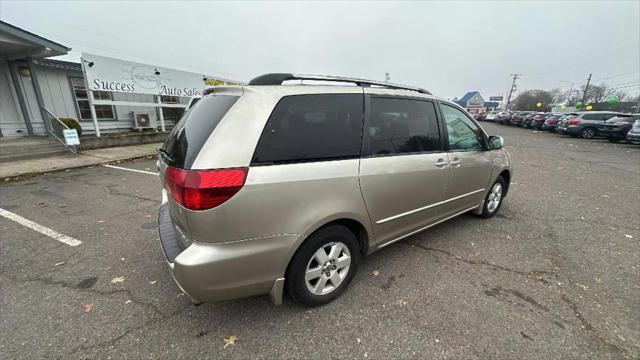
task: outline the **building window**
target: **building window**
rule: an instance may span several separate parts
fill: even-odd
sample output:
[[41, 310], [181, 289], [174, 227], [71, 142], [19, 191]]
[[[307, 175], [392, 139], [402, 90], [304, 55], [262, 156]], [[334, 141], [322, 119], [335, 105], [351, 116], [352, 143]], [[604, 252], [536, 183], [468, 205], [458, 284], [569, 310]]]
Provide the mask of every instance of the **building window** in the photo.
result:
[[[162, 110], [165, 121], [170, 121], [174, 123], [174, 124], [178, 122], [182, 116], [184, 112], [184, 108], [168, 108], [163, 107]], [[180, 103], [178, 96], [168, 96], [162, 95], [161, 98], [162, 103], [167, 104], [176, 104]]]
[[[88, 96], [83, 78], [71, 78], [71, 83], [80, 116], [80, 120], [92, 120], [90, 109]], [[110, 105], [95, 105], [96, 116], [98, 120], [116, 120], [114, 107]], [[95, 100], [113, 100], [112, 93], [104, 91], [94, 91], [93, 94]]]

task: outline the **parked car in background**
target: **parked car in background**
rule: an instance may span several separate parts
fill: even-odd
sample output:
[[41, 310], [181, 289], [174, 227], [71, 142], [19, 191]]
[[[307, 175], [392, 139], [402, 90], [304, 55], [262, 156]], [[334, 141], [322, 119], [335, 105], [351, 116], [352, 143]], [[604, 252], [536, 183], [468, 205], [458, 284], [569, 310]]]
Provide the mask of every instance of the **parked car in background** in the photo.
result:
[[636, 120], [633, 124], [631, 130], [627, 133], [626, 137], [626, 141], [633, 144], [640, 145], [640, 120]]
[[487, 112], [481, 112], [476, 114], [475, 113], [474, 118], [478, 121], [484, 121], [487, 114]]
[[484, 119], [485, 121], [489, 121], [494, 122], [497, 117], [498, 112], [494, 111], [491, 111], [487, 113]]
[[580, 137], [585, 139], [589, 139], [595, 137], [598, 129], [605, 121], [619, 115], [621, 113], [605, 111], [590, 111], [588, 112], [581, 112], [575, 117], [566, 120], [563, 132], [573, 137]]
[[547, 131], [551, 132], [555, 132], [558, 123], [560, 118], [561, 118], [566, 115], [560, 114], [552, 114], [552, 115], [546, 118], [542, 125], [541, 129]]
[[501, 124], [505, 124], [506, 123], [510, 120], [512, 114], [513, 113], [508, 111], [504, 111], [499, 113], [495, 121], [496, 122]]
[[632, 128], [633, 125], [636, 120], [640, 119], [640, 114], [621, 114], [604, 122], [597, 130], [596, 135], [607, 138], [611, 142], [617, 142], [621, 140], [625, 140], [628, 133]]
[[[459, 215], [471, 212], [486, 218], [495, 216], [509, 191], [511, 159], [503, 147], [503, 138], [491, 136], [458, 104], [434, 97], [422, 89], [356, 79], [280, 74], [267, 74], [251, 80], [247, 86], [217, 87], [188, 112], [172, 130], [159, 152], [158, 167], [163, 194], [158, 218], [159, 240], [173, 278], [183, 292], [197, 301], [217, 301], [268, 293], [276, 304], [281, 304], [284, 290], [298, 303], [310, 307], [326, 304], [341, 295], [354, 277], [360, 261], [365, 255]], [[362, 86], [317, 85], [311, 86], [281, 85], [291, 79], [351, 82]]]
[[552, 115], [549, 113], [537, 113], [537, 114], [533, 116], [529, 126], [532, 128], [538, 130], [542, 129], [542, 126], [547, 118], [548, 118]]
[[512, 115], [512, 116], [509, 122], [510, 125], [519, 126], [522, 121], [524, 117], [531, 113], [531, 112], [524, 111], [520, 111]]
[[566, 132], [567, 124], [566, 124], [568, 120], [576, 117], [580, 114], [576, 112], [572, 112], [574, 113], [568, 113], [564, 115], [559, 119], [557, 124], [556, 127], [556, 132], [563, 134], [567, 133]]
[[529, 128], [534, 117], [541, 113], [533, 112], [524, 116], [521, 122], [520, 121], [520, 126], [524, 128]]

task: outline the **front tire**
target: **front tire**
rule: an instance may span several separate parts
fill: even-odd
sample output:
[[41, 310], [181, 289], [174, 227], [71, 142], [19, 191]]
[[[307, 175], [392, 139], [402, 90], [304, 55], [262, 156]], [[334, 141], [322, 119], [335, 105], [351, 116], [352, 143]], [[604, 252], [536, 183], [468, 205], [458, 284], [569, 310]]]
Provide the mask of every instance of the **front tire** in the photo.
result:
[[358, 267], [360, 258], [360, 248], [355, 234], [346, 227], [337, 224], [327, 226], [318, 230], [308, 237], [295, 254], [287, 270], [286, 281], [287, 290], [292, 299], [298, 304], [309, 307], [315, 307], [329, 303], [341, 295], [351, 281]]
[[590, 139], [594, 137], [595, 136], [595, 132], [594, 129], [590, 128], [583, 128], [580, 133], [580, 137], [584, 139]]
[[507, 189], [507, 185], [503, 177], [500, 175], [492, 186], [485, 199], [482, 212], [480, 215], [484, 218], [489, 218], [495, 216], [502, 204]]

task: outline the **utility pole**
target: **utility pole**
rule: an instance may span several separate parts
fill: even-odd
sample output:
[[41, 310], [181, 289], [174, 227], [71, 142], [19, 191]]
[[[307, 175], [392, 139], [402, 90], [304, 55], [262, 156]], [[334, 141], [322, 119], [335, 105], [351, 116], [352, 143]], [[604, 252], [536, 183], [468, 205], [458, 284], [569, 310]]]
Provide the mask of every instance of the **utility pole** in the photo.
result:
[[516, 87], [516, 81], [520, 76], [521, 78], [522, 74], [515, 73], [509, 75], [513, 77], [513, 80], [512, 84], [508, 97], [506, 106], [506, 110], [510, 110], [510, 106], [511, 100], [512, 95]]
[[385, 73], [385, 78], [384, 82], [388, 83], [390, 80], [390, 73], [388, 72]]
[[588, 78], [587, 81], [583, 94], [581, 101], [584, 107], [584, 102], [585, 102], [588, 89], [590, 84], [590, 79], [591, 81], [592, 74], [590, 73]]

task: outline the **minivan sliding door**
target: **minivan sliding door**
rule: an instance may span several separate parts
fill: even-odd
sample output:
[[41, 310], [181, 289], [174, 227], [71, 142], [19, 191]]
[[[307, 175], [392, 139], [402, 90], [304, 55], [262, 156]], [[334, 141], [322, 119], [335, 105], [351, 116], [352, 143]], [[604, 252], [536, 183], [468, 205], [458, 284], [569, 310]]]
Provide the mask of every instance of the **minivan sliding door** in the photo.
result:
[[444, 199], [449, 173], [447, 154], [442, 149], [435, 105], [432, 101], [422, 99], [368, 95], [366, 99], [363, 153], [360, 164], [360, 184], [364, 200], [369, 213], [378, 245], [384, 245], [422, 228], [442, 218], [439, 203]]

